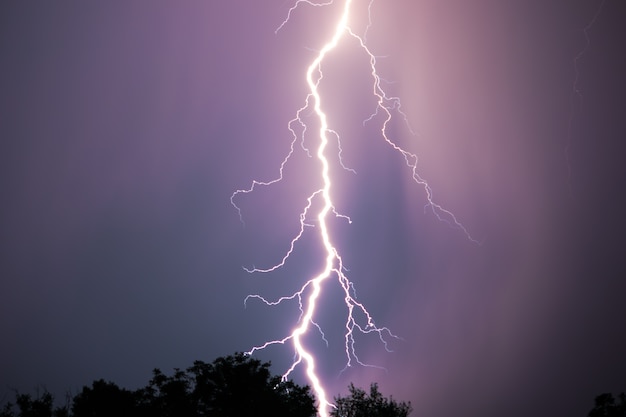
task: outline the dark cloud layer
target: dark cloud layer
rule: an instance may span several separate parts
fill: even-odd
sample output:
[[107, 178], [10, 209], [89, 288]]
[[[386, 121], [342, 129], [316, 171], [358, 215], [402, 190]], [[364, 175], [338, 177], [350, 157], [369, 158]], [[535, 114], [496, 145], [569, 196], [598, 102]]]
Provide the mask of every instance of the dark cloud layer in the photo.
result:
[[[283, 334], [292, 326], [295, 305], [272, 311], [253, 301], [244, 309], [243, 298], [254, 291], [273, 297], [283, 295], [318, 266], [314, 233], [303, 242], [293, 261], [277, 275], [248, 276], [240, 266], [268, 265], [281, 257], [296, 229], [301, 205], [313, 183], [312, 164], [300, 152], [286, 169], [286, 183], [239, 199], [247, 223], [244, 229], [228, 198], [254, 178], [271, 179], [290, 145], [287, 124], [306, 95], [302, 74], [328, 28], [317, 20], [332, 17], [332, 9], [301, 8], [279, 34], [273, 34], [289, 7], [281, 2], [85, 3], [66, 1], [45, 4], [7, 3], [0, 5], [0, 335], [0, 399], [42, 384], [60, 395], [102, 377], [131, 388], [145, 383], [153, 366], [166, 370], [242, 350]], [[626, 72], [622, 49], [626, 11], [622, 1], [606, 0], [594, 24], [585, 31], [601, 2], [547, 1], [536, 3], [481, 1], [374, 2], [373, 26], [368, 36], [392, 94], [401, 96], [415, 137], [400, 122], [392, 128], [399, 142], [420, 156], [420, 171], [431, 183], [438, 202], [453, 210], [481, 245], [476, 245], [423, 210], [424, 191], [412, 182], [402, 160], [379, 140], [375, 123], [361, 125], [373, 108], [362, 88], [370, 86], [364, 58], [343, 44], [326, 68], [329, 119], [343, 135], [344, 162], [358, 173], [337, 171], [335, 202], [354, 223], [334, 222], [337, 241], [360, 298], [381, 323], [402, 337], [387, 354], [375, 338], [361, 340], [360, 357], [387, 370], [354, 367], [337, 376], [343, 367], [341, 334], [332, 326], [344, 312], [336, 302], [325, 306], [319, 320], [326, 324], [330, 346], [319, 343], [320, 367], [332, 395], [343, 391], [350, 380], [362, 386], [378, 380], [384, 392], [413, 402], [416, 415], [586, 415], [596, 393], [626, 391], [626, 324], [623, 198]], [[291, 358], [291, 350], [276, 348], [262, 354], [281, 373]]]

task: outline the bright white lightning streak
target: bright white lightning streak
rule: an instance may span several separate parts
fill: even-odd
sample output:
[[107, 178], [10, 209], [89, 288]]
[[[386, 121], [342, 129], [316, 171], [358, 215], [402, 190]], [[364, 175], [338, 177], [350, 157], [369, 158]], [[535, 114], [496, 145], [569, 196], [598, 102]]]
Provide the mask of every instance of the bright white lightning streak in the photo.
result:
[[[364, 42], [365, 36], [358, 36], [348, 25], [353, 0], [344, 0], [343, 8], [331, 39], [323, 46], [307, 69], [306, 79], [309, 90], [304, 106], [297, 111], [295, 118], [289, 122], [288, 127], [293, 137], [289, 152], [281, 163], [278, 177], [269, 181], [253, 181], [249, 188], [236, 190], [230, 198], [243, 223], [241, 211], [234, 199], [240, 194], [251, 193], [258, 186], [269, 186], [282, 180], [284, 167], [295, 151], [295, 145], [299, 138], [303, 151], [310, 153], [304, 145], [304, 137], [307, 127], [300, 115], [313, 104], [313, 110], [320, 123], [316, 156], [321, 164], [322, 187], [311, 194], [300, 216], [300, 230], [292, 240], [288, 250], [279, 263], [267, 268], [243, 268], [250, 273], [268, 273], [284, 266], [307, 227], [313, 227], [306, 220], [315, 198], [321, 198], [323, 205], [317, 215], [317, 223], [326, 256], [324, 269], [316, 276], [306, 281], [298, 291], [288, 296], [284, 296], [274, 301], [268, 300], [261, 295], [253, 294], [246, 297], [244, 304], [250, 299], [257, 299], [270, 306], [291, 300], [297, 300], [300, 310], [299, 324], [290, 334], [282, 339], [269, 341], [250, 350], [248, 355], [272, 345], [292, 342], [295, 349], [295, 358], [290, 368], [284, 373], [283, 378], [287, 378], [297, 366], [304, 362], [306, 373], [318, 402], [318, 412], [321, 417], [328, 417], [328, 408], [333, 407], [317, 374], [315, 357], [304, 345], [302, 339], [308, 332], [311, 325], [316, 327], [325, 341], [324, 333], [314, 318], [324, 282], [335, 274], [343, 290], [347, 314], [345, 324], [345, 339], [346, 369], [355, 362], [364, 366], [371, 366], [360, 361], [356, 353], [354, 335], [355, 330], [365, 334], [376, 333], [386, 349], [389, 350], [385, 337], [397, 338], [385, 327], [378, 327], [364, 305], [357, 301], [353, 285], [344, 273], [345, 269], [343, 262], [329, 235], [327, 220], [329, 212], [350, 222], [348, 217], [338, 213], [333, 204], [331, 194], [332, 182], [329, 173], [329, 164], [326, 154], [330, 133], [337, 138], [339, 159], [343, 168], [352, 171], [344, 166], [341, 160], [341, 146], [338, 133], [328, 126], [327, 117], [322, 108], [322, 100], [318, 88], [323, 76], [321, 66], [328, 53], [334, 49], [345, 35], [353, 37], [369, 58], [371, 75], [374, 81], [372, 91], [377, 102], [375, 111], [364, 123], [371, 122], [379, 113], [385, 116], [380, 131], [385, 142], [402, 155], [412, 174], [414, 181], [425, 189], [427, 200], [426, 206], [439, 219], [459, 229], [471, 240], [475, 242], [466, 229], [451, 212], [434, 202], [431, 187], [417, 172], [418, 156], [403, 149], [390, 139], [387, 132], [393, 110], [407, 120], [401, 109], [399, 98], [387, 96], [381, 85], [381, 80], [376, 69], [376, 59]], [[323, 3], [315, 3], [309, 0], [296, 0], [295, 4], [290, 8], [286, 18], [278, 28], [276, 33], [289, 21], [292, 13], [303, 3], [316, 7], [332, 5], [334, 0]], [[355, 309], [365, 317], [365, 324], [360, 324], [355, 318]], [[299, 137], [291, 125], [298, 123], [303, 130]], [[369, 14], [373, 0], [369, 0], [368, 9]]]

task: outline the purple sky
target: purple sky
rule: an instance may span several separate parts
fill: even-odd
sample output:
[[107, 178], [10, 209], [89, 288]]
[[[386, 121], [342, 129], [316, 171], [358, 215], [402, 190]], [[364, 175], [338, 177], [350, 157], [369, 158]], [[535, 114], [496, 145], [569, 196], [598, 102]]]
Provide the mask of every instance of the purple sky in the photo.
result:
[[[369, 41], [391, 94], [400, 96], [415, 137], [399, 122], [391, 129], [397, 141], [420, 157], [419, 170], [432, 186], [436, 201], [454, 212], [481, 245], [477, 245], [424, 210], [425, 192], [412, 182], [400, 156], [382, 143], [376, 122], [361, 124], [373, 112], [366, 59], [349, 43], [341, 45], [329, 59], [322, 88], [328, 99], [329, 122], [342, 134], [344, 160], [358, 175], [337, 171], [334, 198], [340, 211], [352, 217], [353, 223], [333, 222], [335, 237], [360, 299], [377, 319], [404, 339], [392, 343], [393, 353], [386, 353], [376, 338], [360, 338], [360, 358], [387, 370], [354, 367], [339, 375], [343, 365], [341, 337], [344, 310], [332, 289], [320, 315], [331, 346], [311, 338], [321, 359], [320, 370], [331, 396], [345, 392], [349, 381], [364, 387], [377, 380], [383, 393], [413, 403], [413, 416], [586, 415], [598, 393], [626, 391], [626, 203], [623, 199], [626, 77], [624, 53], [625, 2], [608, 0], [585, 38], [584, 29], [598, 10], [600, 1], [547, 0], [539, 2], [395, 0], [374, 2]], [[313, 232], [283, 271], [273, 275], [247, 275], [241, 266], [269, 266], [281, 258], [297, 228], [302, 202], [315, 182], [314, 164], [300, 152], [285, 169], [285, 183], [238, 199], [247, 225], [243, 228], [229, 200], [231, 193], [256, 179], [271, 180], [290, 146], [289, 122], [307, 94], [303, 73], [333, 26], [336, 9], [301, 8], [278, 34], [273, 33], [285, 17], [291, 1], [203, 1], [199, 2], [3, 2], [0, 12], [0, 403], [12, 398], [14, 388], [28, 392], [41, 383], [60, 396], [102, 377], [132, 389], [146, 384], [154, 366], [165, 371], [248, 349], [270, 338], [281, 337], [295, 324], [296, 305], [273, 310], [253, 301], [244, 309], [243, 298], [254, 291], [272, 298], [287, 294], [318, 269], [320, 259]], [[283, 373], [293, 354], [287, 347], [270, 349], [259, 356], [273, 362], [274, 373]], [[584, 50], [577, 62], [580, 97], [574, 95], [575, 57]]]

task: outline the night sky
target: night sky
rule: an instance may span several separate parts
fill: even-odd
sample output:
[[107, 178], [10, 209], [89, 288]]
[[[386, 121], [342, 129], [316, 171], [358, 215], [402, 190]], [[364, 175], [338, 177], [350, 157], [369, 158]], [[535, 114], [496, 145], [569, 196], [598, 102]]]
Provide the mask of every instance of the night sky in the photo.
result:
[[[345, 313], [337, 288], [330, 286], [318, 319], [327, 334], [328, 348], [315, 333], [309, 339], [320, 359], [320, 372], [331, 396], [344, 393], [350, 381], [364, 388], [376, 380], [384, 394], [412, 402], [415, 416], [585, 416], [599, 393], [626, 391], [626, 201], [624, 197], [626, 132], [626, 2], [615, 0], [597, 1], [391, 0], [374, 2], [368, 40], [389, 93], [400, 97], [414, 136], [400, 120], [390, 127], [395, 141], [419, 156], [419, 173], [430, 182], [436, 201], [453, 212], [480, 245], [424, 210], [425, 192], [412, 181], [402, 157], [381, 141], [379, 119], [361, 124], [375, 110], [366, 58], [348, 39], [328, 59], [321, 89], [328, 101], [329, 124], [342, 135], [343, 160], [356, 174], [335, 168], [334, 199], [338, 210], [353, 221], [332, 220], [333, 234], [358, 295], [377, 321], [403, 339], [392, 341], [387, 353], [376, 337], [358, 337], [361, 360], [387, 369], [353, 367], [340, 374], [345, 362], [341, 332]], [[283, 270], [271, 275], [248, 275], [241, 266], [269, 267], [281, 259], [298, 229], [299, 213], [317, 182], [316, 165], [299, 147], [285, 170], [285, 182], [238, 198], [246, 226], [229, 200], [232, 193], [256, 180], [274, 179], [292, 141], [287, 125], [306, 98], [305, 70], [333, 28], [339, 7], [300, 7], [277, 35], [292, 1], [211, 1], [1, 2], [0, 15], [0, 404], [13, 398], [14, 388], [27, 393], [43, 385], [60, 398], [101, 377], [131, 389], [146, 385], [155, 366], [169, 372], [285, 336], [298, 318], [297, 304], [272, 309], [252, 300], [244, 309], [243, 299], [251, 292], [274, 298], [289, 294], [321, 267], [316, 229], [311, 228]], [[294, 353], [288, 345], [259, 353], [277, 375], [285, 371]], [[363, 31], [364, 14], [355, 14], [354, 28]], [[367, 2], [354, 0], [360, 12]], [[299, 371], [295, 382], [307, 383]]]

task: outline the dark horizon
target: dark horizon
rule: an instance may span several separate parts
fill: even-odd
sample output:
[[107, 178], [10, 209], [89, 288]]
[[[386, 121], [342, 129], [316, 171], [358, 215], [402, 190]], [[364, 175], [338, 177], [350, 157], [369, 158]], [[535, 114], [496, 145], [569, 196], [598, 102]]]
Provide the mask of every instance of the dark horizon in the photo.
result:
[[[597, 394], [626, 392], [626, 254], [626, 201], [620, 188], [624, 180], [626, 61], [623, 56], [626, 2], [549, 0], [535, 4], [484, 0], [437, 2], [375, 2], [368, 40], [390, 93], [400, 97], [414, 136], [400, 123], [392, 127], [398, 141], [419, 157], [419, 173], [430, 182], [436, 201], [454, 212], [480, 246], [424, 210], [424, 189], [413, 183], [402, 159], [381, 143], [375, 124], [361, 125], [373, 109], [363, 89], [369, 81], [363, 58], [346, 44], [329, 62], [324, 85], [334, 117], [329, 120], [342, 133], [343, 161], [358, 173], [339, 172], [335, 202], [353, 224], [336, 222], [335, 237], [359, 297], [379, 323], [400, 336], [388, 354], [376, 338], [360, 337], [358, 351], [363, 361], [386, 369], [344, 366], [340, 303], [327, 303], [319, 316], [330, 345], [311, 337], [330, 396], [346, 393], [349, 382], [364, 388], [377, 381], [383, 393], [413, 404], [413, 416], [539, 415], [587, 415]], [[286, 126], [307, 95], [303, 72], [329, 29], [333, 9], [301, 7], [276, 35], [290, 2], [215, 2], [87, 3], [60, 1], [53, 4], [3, 3], [0, 7], [0, 261], [0, 401], [43, 385], [60, 398], [101, 377], [133, 390], [145, 382], [155, 366], [165, 371], [241, 351], [282, 336], [295, 324], [296, 305], [273, 310], [259, 303], [242, 304], [247, 294], [259, 293], [271, 298], [288, 294], [319, 267], [315, 238], [305, 241], [285, 270], [272, 275], [248, 275], [241, 266], [268, 266], [282, 257], [298, 226], [298, 218], [311, 178], [303, 151], [286, 167], [284, 183], [240, 199], [245, 228], [230, 203], [231, 194], [254, 180], [274, 177], [292, 139]], [[293, 355], [289, 347], [274, 347], [257, 355], [279, 375], [287, 368]], [[293, 375], [298, 384], [307, 384], [300, 370]], [[341, 302], [338, 290], [328, 294]]]

